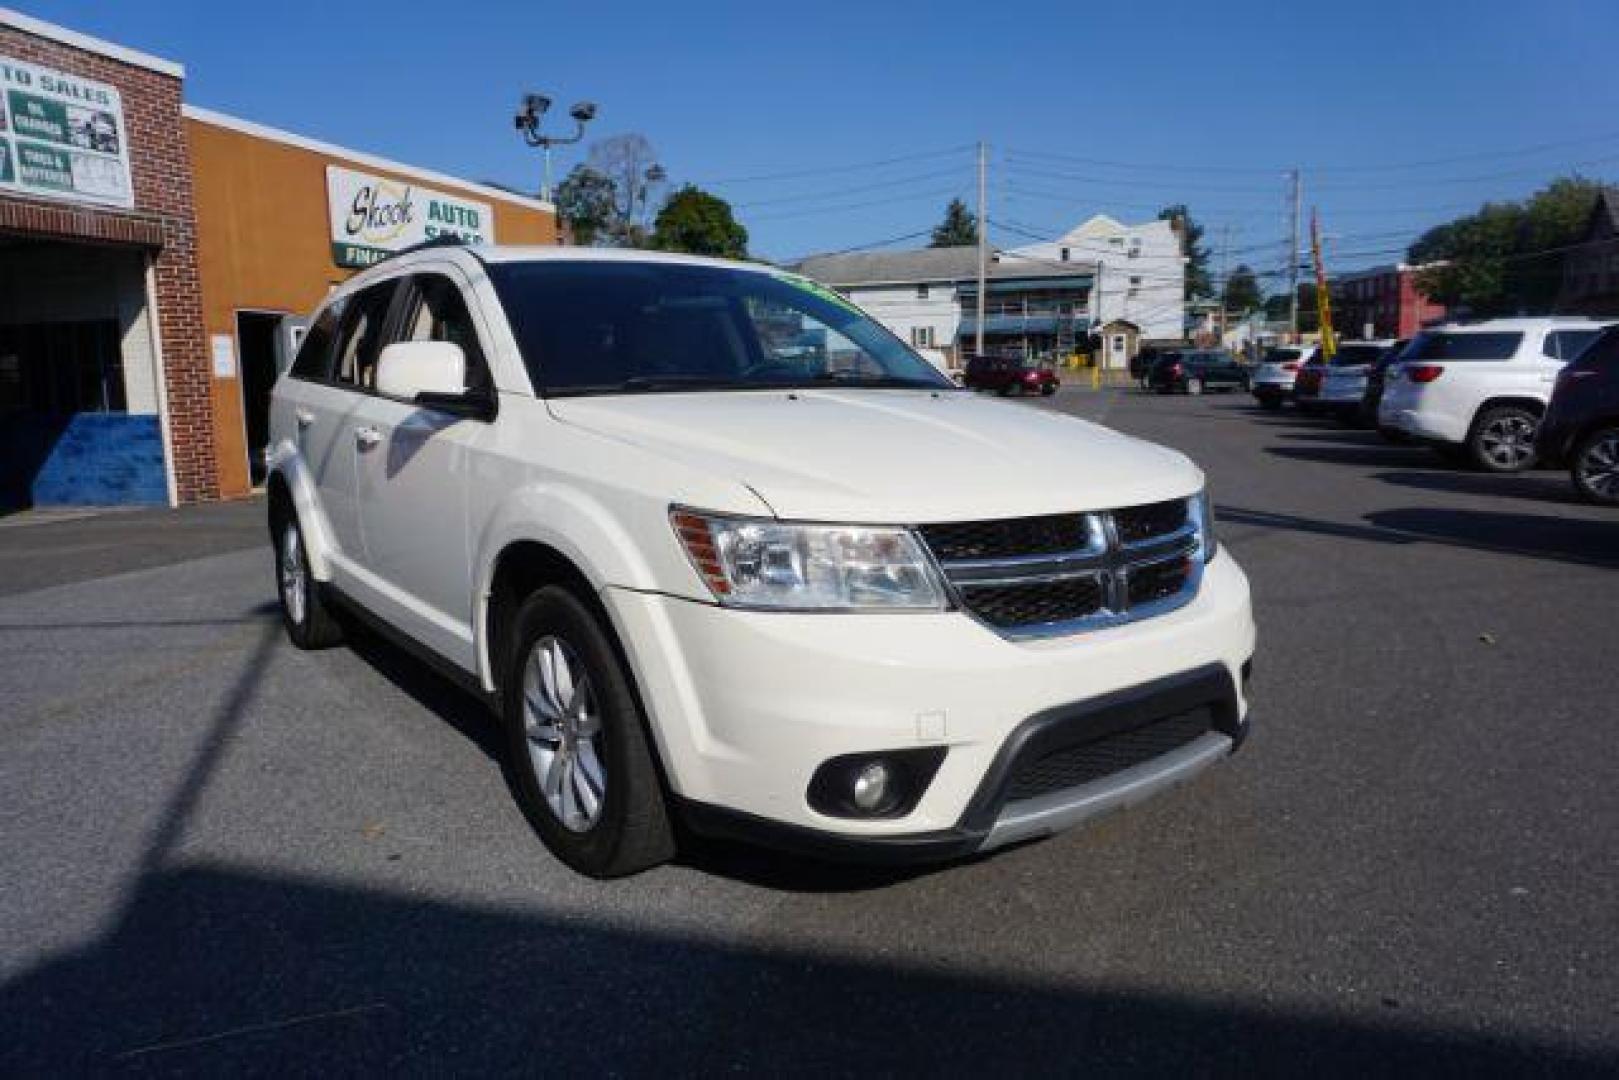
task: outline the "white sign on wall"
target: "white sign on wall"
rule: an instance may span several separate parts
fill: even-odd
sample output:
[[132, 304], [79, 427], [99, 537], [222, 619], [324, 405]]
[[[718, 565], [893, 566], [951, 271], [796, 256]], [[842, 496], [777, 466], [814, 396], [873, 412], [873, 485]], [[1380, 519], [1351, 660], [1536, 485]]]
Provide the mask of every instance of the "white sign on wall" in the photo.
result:
[[343, 267], [371, 266], [393, 252], [441, 236], [454, 235], [469, 243], [494, 243], [494, 216], [491, 206], [411, 183], [333, 166], [326, 167], [331, 244], [334, 263]]
[[0, 56], [0, 189], [38, 197], [132, 207], [134, 202], [129, 163], [128, 135], [119, 91], [114, 86]]

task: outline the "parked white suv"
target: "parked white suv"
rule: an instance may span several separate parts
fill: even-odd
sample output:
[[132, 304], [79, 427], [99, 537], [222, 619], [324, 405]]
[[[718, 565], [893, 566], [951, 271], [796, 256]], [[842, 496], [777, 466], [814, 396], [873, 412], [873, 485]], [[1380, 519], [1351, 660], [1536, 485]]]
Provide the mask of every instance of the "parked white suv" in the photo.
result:
[[1418, 333], [1388, 372], [1378, 412], [1379, 427], [1427, 442], [1448, 455], [1464, 459], [1489, 472], [1516, 472], [1535, 465], [1535, 435], [1559, 370], [1594, 340], [1606, 324], [1583, 317], [1554, 316], [1534, 318], [1506, 318], [1441, 326]]
[[1318, 354], [1319, 346], [1306, 344], [1275, 346], [1267, 350], [1250, 381], [1251, 392], [1263, 408], [1280, 409], [1283, 403], [1291, 397], [1300, 369]]
[[827, 853], [906, 859], [945, 858], [1049, 833], [1181, 782], [1232, 751], [1247, 732], [1246, 677], [1255, 639], [1247, 579], [1217, 544], [1202, 474], [1186, 457], [1068, 416], [964, 393], [836, 292], [768, 267], [634, 252], [436, 247], [388, 259], [333, 292], [273, 395], [269, 508], [285, 622], [294, 643], [315, 648], [340, 639], [339, 610], [370, 617], [490, 701], [502, 720], [514, 787], [527, 817], [556, 856], [591, 876], [629, 874], [671, 856], [677, 812], [696, 830]]

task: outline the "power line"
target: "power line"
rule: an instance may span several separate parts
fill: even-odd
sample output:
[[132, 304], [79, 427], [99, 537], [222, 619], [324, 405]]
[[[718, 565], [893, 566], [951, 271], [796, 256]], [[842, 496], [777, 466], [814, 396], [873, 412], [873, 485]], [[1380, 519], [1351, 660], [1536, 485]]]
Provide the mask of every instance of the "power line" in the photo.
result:
[[716, 186], [720, 185], [765, 182], [850, 172], [908, 162], [939, 158], [954, 154], [961, 154], [974, 148], [972, 143], [940, 150], [887, 158], [836, 166], [830, 166], [758, 175], [720, 178], [709, 178], [697, 181], [697, 183]]
[[734, 203], [737, 208], [743, 208], [827, 199], [833, 199], [859, 193], [905, 185], [959, 174], [959, 169], [939, 170], [830, 191], [779, 196], [768, 198]]
[[801, 263], [811, 258], [821, 258], [863, 252], [931, 235], [933, 231], [930, 227], [886, 239], [828, 251], [811, 253], [790, 261], [794, 264]]
[[751, 215], [749, 220], [754, 221], [778, 220], [841, 212], [928, 198], [960, 197], [963, 192], [959, 184], [924, 192], [910, 192], [897, 196], [840, 205], [830, 205], [756, 215]]

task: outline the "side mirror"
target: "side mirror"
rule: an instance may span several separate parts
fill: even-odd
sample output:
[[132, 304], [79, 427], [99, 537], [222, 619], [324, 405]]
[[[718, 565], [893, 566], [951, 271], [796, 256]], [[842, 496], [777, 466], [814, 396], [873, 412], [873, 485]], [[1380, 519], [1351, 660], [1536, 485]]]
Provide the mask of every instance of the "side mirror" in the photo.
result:
[[466, 388], [466, 362], [464, 353], [460, 346], [450, 342], [428, 341], [392, 343], [383, 349], [378, 359], [375, 387], [380, 394], [459, 415], [487, 418], [493, 414], [493, 397], [486, 393], [469, 392]]

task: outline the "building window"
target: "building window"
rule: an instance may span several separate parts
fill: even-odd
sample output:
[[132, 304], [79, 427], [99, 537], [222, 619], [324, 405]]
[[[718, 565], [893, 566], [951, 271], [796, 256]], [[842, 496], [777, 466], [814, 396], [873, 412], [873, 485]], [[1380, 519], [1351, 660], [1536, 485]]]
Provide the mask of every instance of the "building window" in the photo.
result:
[[916, 288], [916, 298], [919, 300], [927, 300], [929, 297], [929, 286], [926, 284], [919, 284]]
[[935, 340], [934, 326], [916, 326], [911, 329], [911, 345], [918, 348], [934, 348]]
[[1133, 275], [1129, 277], [1129, 283], [1131, 287], [1138, 287], [1141, 283], [1141, 277], [1137, 275]]
[[1066, 247], [1060, 248], [1060, 261], [1065, 262], [1070, 262], [1070, 248]]

